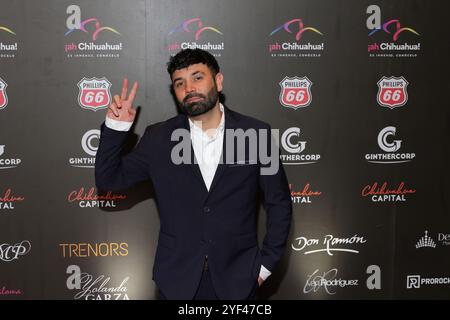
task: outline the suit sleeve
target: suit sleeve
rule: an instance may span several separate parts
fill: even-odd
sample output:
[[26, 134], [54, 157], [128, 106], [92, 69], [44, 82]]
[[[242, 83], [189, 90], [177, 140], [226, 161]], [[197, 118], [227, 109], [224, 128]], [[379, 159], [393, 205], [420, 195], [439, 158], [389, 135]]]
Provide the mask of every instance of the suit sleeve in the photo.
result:
[[114, 191], [126, 189], [141, 181], [150, 179], [151, 175], [150, 170], [150, 153], [152, 150], [149, 129], [148, 127], [135, 149], [130, 153], [123, 155], [123, 150], [124, 144], [130, 132], [119, 131], [113, 130], [102, 124], [100, 141], [96, 156], [95, 169], [95, 177], [96, 185], [99, 190], [109, 190]]
[[[260, 173], [259, 183], [264, 197], [263, 202], [267, 217], [266, 220], [266, 233], [261, 251], [262, 257], [262, 265], [270, 271], [273, 271], [277, 263], [280, 259], [284, 251], [289, 233], [292, 215], [292, 206], [290, 193], [287, 178], [283, 167], [279, 157], [279, 149], [273, 138], [267, 139], [269, 152], [272, 145], [276, 146], [276, 154], [271, 156], [272, 161], [275, 161], [277, 168], [274, 174], [266, 175]], [[261, 164], [261, 167], [270, 166]], [[270, 127], [265, 128], [271, 133], [270, 132]]]

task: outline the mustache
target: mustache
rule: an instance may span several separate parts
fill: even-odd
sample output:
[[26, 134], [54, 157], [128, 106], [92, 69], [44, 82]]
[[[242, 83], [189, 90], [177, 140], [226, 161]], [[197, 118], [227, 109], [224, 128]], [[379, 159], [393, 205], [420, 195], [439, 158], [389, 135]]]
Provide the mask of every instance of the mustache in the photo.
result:
[[206, 99], [206, 96], [199, 93], [192, 93], [187, 95], [186, 95], [184, 99], [183, 98], [183, 103], [186, 103], [188, 99], [196, 97]]

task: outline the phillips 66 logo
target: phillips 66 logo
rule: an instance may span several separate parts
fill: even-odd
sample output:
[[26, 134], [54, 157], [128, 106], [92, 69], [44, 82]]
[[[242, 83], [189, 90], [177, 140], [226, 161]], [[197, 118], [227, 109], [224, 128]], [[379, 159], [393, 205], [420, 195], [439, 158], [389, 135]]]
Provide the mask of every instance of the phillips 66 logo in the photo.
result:
[[379, 105], [383, 107], [387, 107], [391, 109], [405, 105], [408, 99], [407, 90], [408, 81], [402, 76], [398, 77], [390, 76], [392, 77], [387, 77], [383, 76], [378, 82], [377, 84], [379, 88], [377, 96], [377, 101]]
[[312, 102], [311, 90], [310, 90], [312, 83], [306, 76], [301, 78], [296, 76], [294, 77], [286, 77], [279, 83], [281, 87], [280, 98], [279, 96], [280, 102], [283, 106], [297, 110], [299, 108], [303, 107], [307, 107]]
[[0, 78], [0, 110], [6, 107], [8, 102], [8, 100], [6, 92], [7, 83]]
[[78, 101], [79, 105], [83, 108], [88, 109], [95, 111], [101, 109], [106, 108], [110, 105], [111, 101], [111, 96], [110, 91], [111, 83], [104, 77], [99, 79], [94, 77], [95, 78], [85, 78], [81, 79], [78, 83], [79, 90]]

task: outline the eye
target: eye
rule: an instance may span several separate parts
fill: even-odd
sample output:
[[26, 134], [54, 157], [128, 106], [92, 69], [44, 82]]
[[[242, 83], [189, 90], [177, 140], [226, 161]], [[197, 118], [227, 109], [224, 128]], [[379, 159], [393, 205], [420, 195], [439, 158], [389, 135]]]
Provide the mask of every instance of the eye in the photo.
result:
[[197, 75], [193, 78], [198, 81], [199, 80], [203, 79], [203, 76], [201, 75]]
[[177, 81], [179, 82], [176, 82], [174, 86], [176, 87], [174, 88], [180, 88], [182, 86], [182, 82], [181, 81]]

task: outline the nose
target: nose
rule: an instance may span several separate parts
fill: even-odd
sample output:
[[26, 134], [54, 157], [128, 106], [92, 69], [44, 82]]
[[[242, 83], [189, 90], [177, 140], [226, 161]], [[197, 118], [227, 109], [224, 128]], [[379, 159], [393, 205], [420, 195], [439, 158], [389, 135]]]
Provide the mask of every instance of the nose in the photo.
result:
[[191, 82], [189, 81], [187, 81], [185, 86], [185, 90], [186, 94], [188, 94], [194, 92], [195, 92], [195, 88]]

